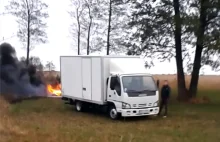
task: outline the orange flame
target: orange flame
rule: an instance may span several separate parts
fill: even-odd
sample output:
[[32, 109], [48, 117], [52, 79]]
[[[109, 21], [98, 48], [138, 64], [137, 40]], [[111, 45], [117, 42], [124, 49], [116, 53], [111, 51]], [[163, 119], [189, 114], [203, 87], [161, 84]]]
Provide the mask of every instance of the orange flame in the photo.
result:
[[61, 96], [61, 84], [57, 84], [53, 85], [49, 84], [47, 85], [47, 89], [50, 95], [51, 94], [57, 96]]

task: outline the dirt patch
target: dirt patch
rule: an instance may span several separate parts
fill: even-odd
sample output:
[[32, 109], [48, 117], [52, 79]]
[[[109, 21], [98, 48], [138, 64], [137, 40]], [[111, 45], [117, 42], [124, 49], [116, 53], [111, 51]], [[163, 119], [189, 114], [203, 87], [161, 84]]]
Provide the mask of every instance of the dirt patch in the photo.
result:
[[208, 98], [210, 97], [204, 96], [203, 97], [199, 97], [190, 99], [189, 102], [189, 103], [194, 104], [207, 104], [211, 102], [212, 101]]

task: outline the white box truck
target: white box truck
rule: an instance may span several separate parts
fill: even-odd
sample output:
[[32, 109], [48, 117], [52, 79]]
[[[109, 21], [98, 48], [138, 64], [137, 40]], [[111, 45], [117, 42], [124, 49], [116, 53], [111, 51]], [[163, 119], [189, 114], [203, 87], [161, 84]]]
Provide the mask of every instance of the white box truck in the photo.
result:
[[159, 95], [158, 88], [153, 78], [150, 74], [147, 74], [144, 65], [144, 60], [139, 57], [127, 56], [61, 56], [60, 59], [61, 84], [62, 88], [62, 99], [70, 102], [74, 104], [77, 111], [82, 111], [86, 107], [90, 105], [95, 105], [101, 107], [107, 107], [108, 113], [111, 119], [117, 119], [120, 115], [123, 117], [139, 116], [154, 115], [158, 114], [159, 110], [158, 103], [159, 99]]

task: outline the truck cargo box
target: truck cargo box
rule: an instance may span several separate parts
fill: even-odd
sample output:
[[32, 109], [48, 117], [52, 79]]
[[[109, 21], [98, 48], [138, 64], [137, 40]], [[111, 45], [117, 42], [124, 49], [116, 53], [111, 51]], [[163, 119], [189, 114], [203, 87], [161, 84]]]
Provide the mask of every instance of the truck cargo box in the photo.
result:
[[[140, 59], [140, 57], [126, 56], [61, 56], [60, 59], [61, 82], [62, 84], [62, 96], [79, 100], [83, 100], [89, 102], [94, 102], [98, 104], [104, 104], [106, 101], [106, 80], [108, 76], [109, 76], [111, 72], [123, 72], [123, 70], [127, 70], [126, 66], [131, 66], [131, 65], [132, 64], [137, 65], [137, 61], [136, 63], [134, 59]], [[133, 72], [137, 72], [137, 68], [134, 67], [135, 71]], [[129, 71], [132, 72], [132, 71], [131, 67], [130, 67]]]
[[63, 96], [64, 96], [81, 100], [93, 101], [94, 102], [101, 103], [102, 105], [104, 98], [103, 100], [102, 89], [102, 78], [101, 58], [98, 57], [94, 58], [87, 57], [71, 56], [67, 56], [65, 57], [61, 57], [61, 77]]

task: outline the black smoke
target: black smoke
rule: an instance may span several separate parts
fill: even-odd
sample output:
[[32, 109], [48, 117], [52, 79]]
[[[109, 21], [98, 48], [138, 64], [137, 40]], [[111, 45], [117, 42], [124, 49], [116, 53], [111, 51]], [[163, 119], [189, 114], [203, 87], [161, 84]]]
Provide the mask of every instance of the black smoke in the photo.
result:
[[15, 50], [11, 45], [7, 43], [4, 43], [0, 45], [0, 94], [10, 102], [12, 103], [15, 102], [25, 99], [43, 97], [47, 95], [46, 87], [45, 86], [42, 82], [39, 76], [37, 75], [36, 68], [34, 65], [30, 65], [27, 67], [24, 63], [19, 61], [16, 55], [16, 51]]

